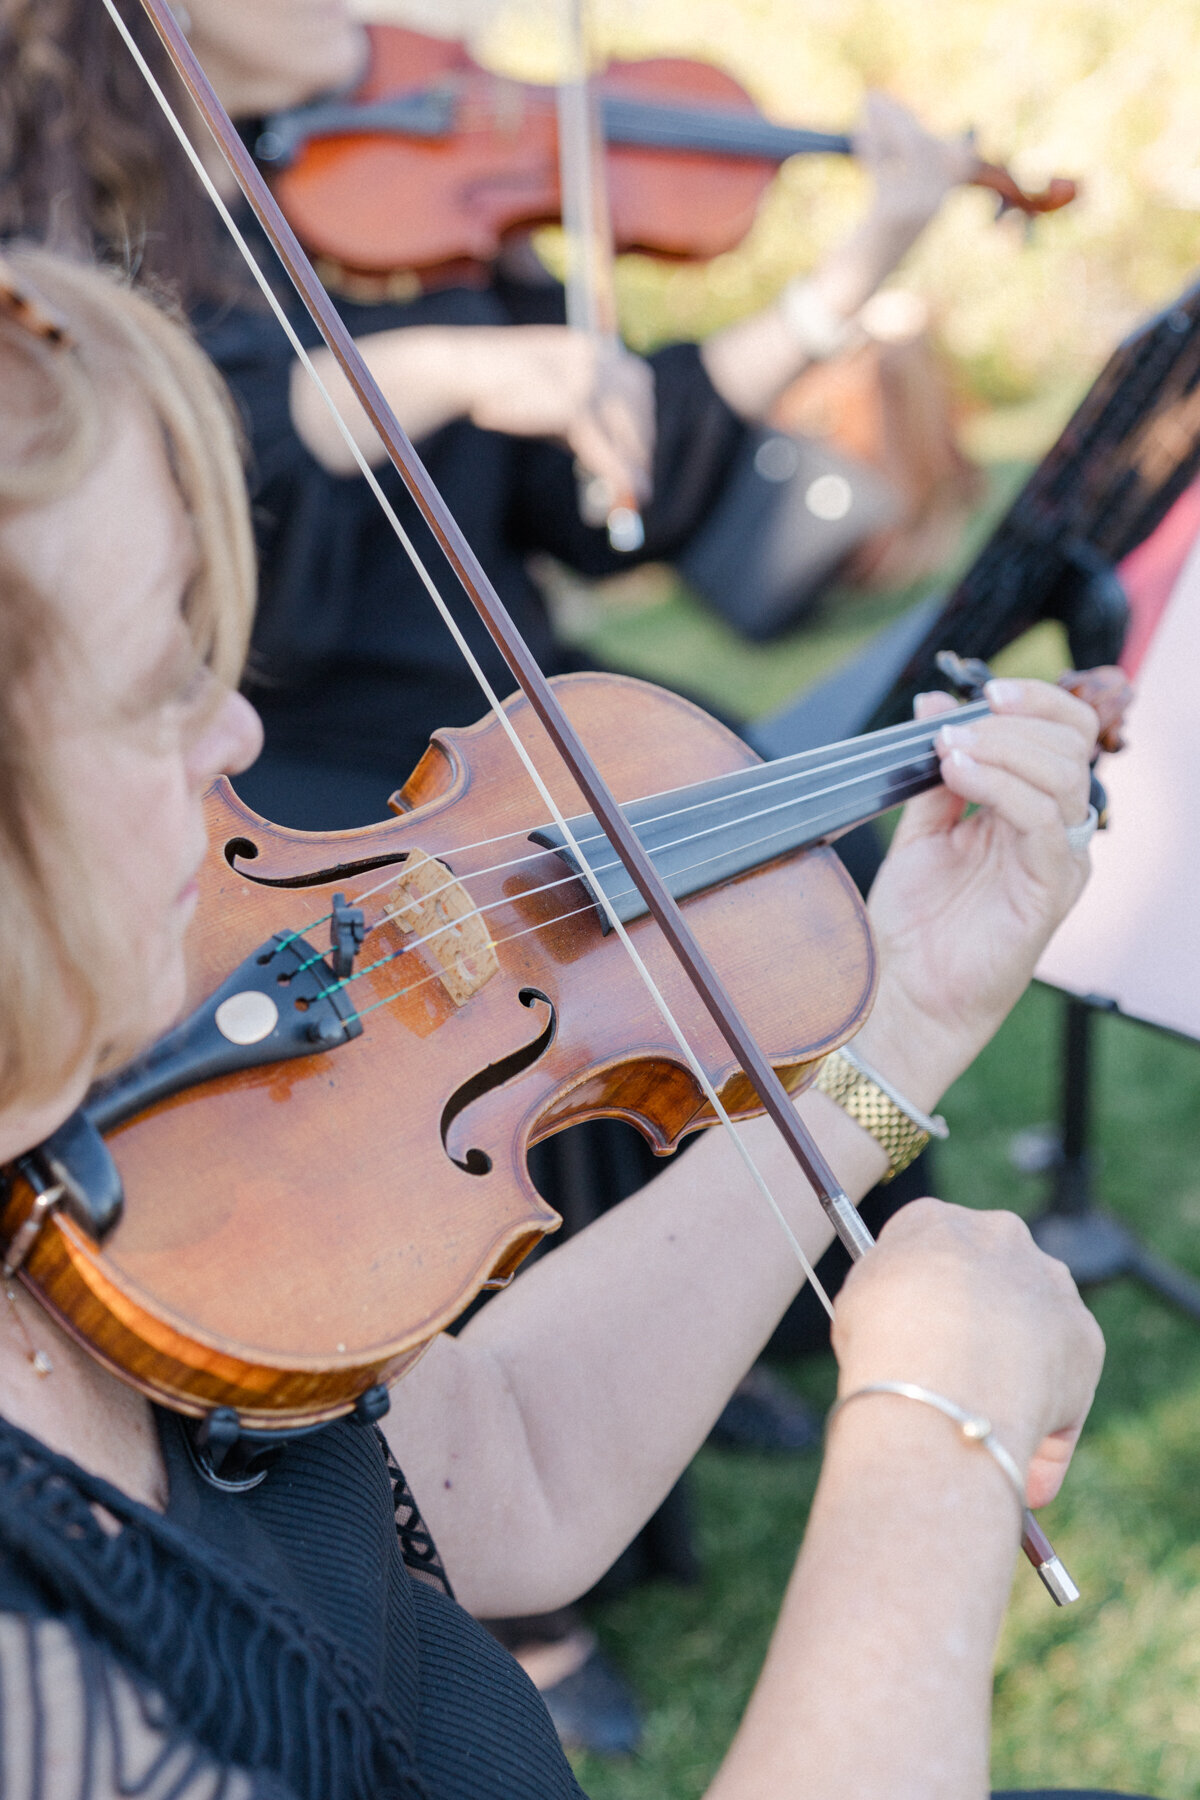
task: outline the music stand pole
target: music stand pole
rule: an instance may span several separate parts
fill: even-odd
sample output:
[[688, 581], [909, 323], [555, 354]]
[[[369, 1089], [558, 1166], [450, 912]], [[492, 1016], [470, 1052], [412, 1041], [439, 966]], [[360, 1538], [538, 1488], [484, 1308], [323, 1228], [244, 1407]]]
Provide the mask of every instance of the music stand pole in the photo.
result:
[[1030, 1223], [1031, 1234], [1042, 1249], [1066, 1263], [1081, 1289], [1122, 1277], [1135, 1278], [1195, 1320], [1200, 1321], [1200, 1282], [1145, 1248], [1127, 1228], [1095, 1205], [1092, 1141], [1092, 1056], [1097, 1013], [1118, 1011], [1114, 1002], [1095, 996], [1084, 997], [1065, 995], [1061, 1085], [1060, 1144], [1052, 1166], [1050, 1201], [1047, 1209]]

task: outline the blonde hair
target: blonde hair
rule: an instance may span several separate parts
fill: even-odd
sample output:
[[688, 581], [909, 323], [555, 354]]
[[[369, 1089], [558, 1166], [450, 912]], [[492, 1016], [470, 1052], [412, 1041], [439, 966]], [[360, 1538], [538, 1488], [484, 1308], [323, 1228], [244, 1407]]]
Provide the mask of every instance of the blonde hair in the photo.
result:
[[[224, 684], [236, 683], [245, 656], [254, 601], [254, 554], [236, 424], [221, 380], [180, 322], [114, 275], [32, 247], [14, 246], [0, 260], [0, 361], [0, 526], [21, 511], [68, 497], [102, 454], [115, 414], [133, 402], [158, 425], [173, 478], [194, 534], [198, 566], [185, 600], [185, 617], [199, 656]], [[49, 1098], [65, 1083], [96, 1066], [138, 986], [136, 947], [125, 943], [120, 921], [98, 918], [89, 902], [87, 873], [68, 842], [28, 718], [30, 683], [63, 632], [51, 596], [40, 593], [15, 558], [0, 549], [0, 1106]], [[66, 342], [37, 332], [38, 313], [57, 318]], [[11, 288], [28, 297], [31, 305], [12, 304]]]

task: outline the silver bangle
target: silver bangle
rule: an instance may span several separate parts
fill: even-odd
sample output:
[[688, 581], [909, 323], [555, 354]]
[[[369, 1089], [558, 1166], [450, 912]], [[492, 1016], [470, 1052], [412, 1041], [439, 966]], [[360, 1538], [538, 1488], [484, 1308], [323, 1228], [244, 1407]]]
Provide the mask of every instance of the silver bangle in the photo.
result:
[[1026, 1505], [1025, 1483], [1015, 1460], [1006, 1448], [995, 1438], [991, 1422], [985, 1415], [969, 1412], [943, 1396], [913, 1383], [884, 1381], [865, 1385], [838, 1399], [827, 1416], [826, 1432], [840, 1412], [853, 1401], [872, 1395], [892, 1395], [909, 1399], [931, 1407], [956, 1423], [965, 1441], [986, 1450], [1008, 1479], [1023, 1511]]
[[931, 1137], [944, 1141], [949, 1135], [949, 1128], [943, 1116], [926, 1114], [905, 1097], [877, 1070], [871, 1065], [849, 1043], [841, 1046], [840, 1055], [863, 1076], [875, 1084], [899, 1110], [919, 1128]]
[[787, 283], [778, 299], [780, 315], [810, 361], [825, 361], [856, 343], [861, 333], [857, 318], [844, 318], [829, 305], [811, 280], [798, 277]]

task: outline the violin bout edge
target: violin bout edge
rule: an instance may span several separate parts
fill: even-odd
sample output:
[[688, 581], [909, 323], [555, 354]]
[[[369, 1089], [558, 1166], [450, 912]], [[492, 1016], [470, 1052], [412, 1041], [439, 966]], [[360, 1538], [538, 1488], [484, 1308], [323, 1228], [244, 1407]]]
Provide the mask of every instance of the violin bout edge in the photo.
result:
[[[233, 1409], [246, 1429], [294, 1431], [349, 1415], [362, 1395], [377, 1385], [392, 1386], [412, 1368], [430, 1344], [484, 1286], [505, 1285], [532, 1249], [561, 1223], [546, 1207], [544, 1220], [514, 1227], [480, 1268], [467, 1296], [443, 1318], [415, 1325], [391, 1343], [366, 1348], [348, 1347], [345, 1356], [304, 1358], [256, 1352], [215, 1339], [184, 1320], [172, 1319], [165, 1308], [105, 1271], [103, 1254], [72, 1221], [56, 1214], [47, 1219], [17, 1277], [68, 1336], [104, 1368], [155, 1403], [189, 1417], [200, 1418], [219, 1406]], [[18, 1178], [0, 1223], [0, 1242], [10, 1243], [33, 1199], [32, 1190]]]

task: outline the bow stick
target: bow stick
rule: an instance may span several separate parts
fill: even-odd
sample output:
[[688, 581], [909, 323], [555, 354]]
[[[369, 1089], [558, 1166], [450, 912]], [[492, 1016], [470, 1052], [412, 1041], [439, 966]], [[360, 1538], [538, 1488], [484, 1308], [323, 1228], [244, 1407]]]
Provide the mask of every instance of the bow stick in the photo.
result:
[[[603, 122], [590, 74], [584, 0], [563, 0], [566, 71], [556, 89], [560, 182], [567, 263], [565, 288], [567, 325], [590, 333], [603, 353], [619, 353], [613, 234], [605, 167]], [[610, 543], [617, 551], [634, 552], [644, 544], [644, 528], [633, 495], [615, 493], [609, 482], [580, 470], [581, 513], [586, 523], [606, 525]]]
[[[360, 401], [391, 461], [486, 628], [600, 824], [698, 995], [771, 1117], [852, 1260], [858, 1260], [875, 1241], [801, 1119], [785, 1089], [663, 883], [573, 727], [553, 690], [404, 432], [217, 96], [166, 0], [139, 0], [180, 79], [212, 135], [322, 338]], [[740, 1156], [771, 1207], [810, 1279], [829, 1303], [775, 1200], [599, 883], [591, 884]], [[590, 864], [363, 458], [358, 459], [502, 725], [586, 875]], [[185, 131], [137, 49], [113, 0], [102, 2], [197, 168], [299, 355], [318, 378], [265, 278], [216, 192]], [[1025, 1513], [1022, 1547], [1057, 1604], [1077, 1598], [1079, 1592], [1029, 1510]], [[348, 442], [354, 441], [335, 406], [332, 408]]]

